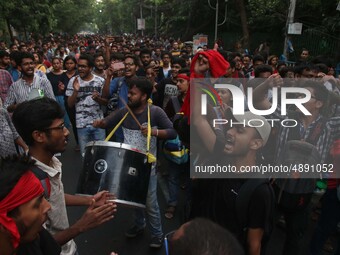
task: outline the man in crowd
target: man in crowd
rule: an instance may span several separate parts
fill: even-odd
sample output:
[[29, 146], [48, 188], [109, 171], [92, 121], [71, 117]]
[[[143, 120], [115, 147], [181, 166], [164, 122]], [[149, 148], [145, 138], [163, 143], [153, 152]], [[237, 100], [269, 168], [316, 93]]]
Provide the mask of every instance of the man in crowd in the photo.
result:
[[161, 54], [161, 66], [159, 67], [158, 78], [157, 76], [157, 81], [160, 82], [164, 79], [166, 78], [170, 78], [171, 76], [171, 54], [167, 51], [163, 51]]
[[151, 59], [151, 52], [148, 48], [144, 48], [140, 51], [140, 55], [139, 55], [142, 65], [138, 70], [136, 74], [141, 77], [141, 76], [145, 77], [146, 75], [146, 67], [150, 65]]
[[182, 58], [181, 58], [176, 57], [172, 59], [171, 66], [171, 78], [167, 78], [162, 80], [158, 85], [157, 88], [158, 96], [158, 100], [157, 105], [164, 109], [168, 102], [172, 96], [176, 96], [178, 95], [177, 82], [177, 78], [178, 74], [181, 69], [186, 67], [186, 61]]
[[18, 69], [19, 61], [20, 63], [21, 53], [19, 51], [15, 51], [10, 53], [10, 59], [11, 63], [8, 69], [7, 70], [11, 75], [14, 83], [15, 82], [21, 77], [21, 73]]
[[[30, 100], [19, 105], [13, 114], [13, 122], [18, 132], [29, 147], [29, 155], [36, 160], [35, 167], [36, 165], [35, 173], [38, 176], [47, 176], [43, 180], [45, 191], [49, 196], [49, 201], [52, 207], [51, 211], [48, 214], [48, 220], [46, 224], [47, 230], [53, 235], [55, 239], [62, 247], [62, 255], [72, 255], [77, 254], [76, 244], [72, 239], [78, 235], [107, 221], [113, 218], [113, 214], [115, 210], [115, 205], [111, 203], [106, 203], [108, 196], [107, 192], [102, 191], [93, 196], [77, 196], [64, 193], [63, 183], [61, 182], [62, 170], [61, 171], [62, 163], [53, 155], [65, 151], [69, 132], [65, 127], [63, 117], [64, 113], [56, 101], [48, 98], [39, 98], [41, 99]], [[70, 228], [66, 210], [66, 205], [80, 205], [89, 206], [81, 218], [74, 224]]]
[[[128, 82], [133, 79], [137, 77], [136, 73], [138, 69], [138, 60], [136, 56], [132, 55], [126, 55], [124, 60], [125, 72], [124, 77], [120, 77], [116, 78], [111, 81], [112, 76], [115, 70], [111, 68], [108, 69], [107, 76], [103, 90], [103, 97], [109, 99], [109, 106], [112, 111], [123, 108], [124, 106], [123, 99], [126, 103], [128, 99]], [[115, 141], [120, 142], [124, 141], [122, 129], [118, 129], [115, 135]]]
[[81, 155], [84, 156], [85, 152], [85, 147], [88, 142], [92, 141], [105, 140], [105, 131], [100, 129], [93, 128], [92, 124], [95, 119], [99, 117], [103, 117], [103, 111], [101, 106], [107, 104], [107, 100], [102, 97], [102, 91], [104, 84], [104, 79], [91, 73], [94, 66], [93, 56], [85, 54], [79, 57], [78, 66], [78, 71], [79, 75], [71, 78], [67, 87], [65, 95], [68, 97], [68, 106], [71, 107], [75, 106], [76, 114], [76, 121]]
[[301, 52], [299, 60], [297, 61], [297, 65], [305, 65], [309, 63], [309, 50], [305, 48], [303, 48]]
[[47, 78], [41, 77], [34, 72], [34, 56], [31, 54], [26, 52], [22, 52], [18, 64], [20, 65], [22, 77], [17, 81], [12, 84], [9, 89], [7, 98], [6, 98], [4, 106], [9, 112], [13, 112], [17, 106], [19, 104], [23, 102], [34, 98], [41, 97], [45, 96], [50, 98], [55, 99], [55, 98], [51, 84]]
[[0, 51], [0, 69], [6, 70], [9, 67], [10, 63], [10, 54], [6, 51]]
[[[281, 108], [279, 105], [276, 110], [269, 118], [281, 120], [289, 119], [294, 119], [297, 123], [296, 127], [291, 127], [276, 125], [278, 129], [276, 151], [276, 163], [283, 157], [284, 149], [287, 142], [291, 140], [304, 141], [314, 146], [320, 159], [319, 164], [325, 163], [331, 146], [334, 140], [340, 136], [340, 117], [327, 118], [325, 115], [328, 111], [327, 105], [329, 94], [326, 88], [321, 84], [315, 81], [306, 80], [298, 81], [298, 86], [309, 91], [311, 96], [308, 102], [300, 105], [311, 114], [309, 116], [302, 112], [300, 108], [290, 112], [285, 116], [281, 115]], [[286, 224], [286, 240], [283, 254], [298, 254], [301, 250], [307, 227], [309, 216], [309, 205], [311, 201], [312, 194], [316, 184], [312, 180], [304, 185], [300, 184], [297, 191], [300, 194], [295, 194], [293, 191], [286, 195], [291, 202], [292, 206], [285, 205], [281, 205], [282, 212], [284, 213]], [[272, 105], [266, 96], [270, 88], [282, 85], [281, 77], [277, 74], [273, 74], [254, 90], [253, 97], [255, 109], [269, 109]], [[276, 182], [279, 189], [285, 192], [282, 182]], [[293, 206], [295, 198], [298, 198], [300, 202]], [[298, 95], [299, 99], [304, 95]]]
[[179, 57], [180, 53], [179, 45], [177, 41], [174, 41], [172, 44], [172, 48], [170, 52], [173, 57]]
[[[146, 78], [137, 78], [129, 81], [128, 101], [128, 105], [142, 126], [141, 129], [131, 115], [130, 113], [122, 124], [124, 136], [124, 143], [131, 145], [141, 151], [146, 151], [147, 137], [148, 130], [147, 126], [151, 125], [151, 132], [150, 151], [155, 157], [157, 154], [157, 139], [174, 139], [176, 136], [176, 131], [172, 128], [172, 124], [163, 110], [158, 107], [149, 104], [148, 101], [152, 92], [153, 86]], [[146, 210], [150, 225], [151, 238], [150, 247], [154, 248], [158, 248], [162, 246], [163, 235], [160, 212], [157, 199], [157, 185], [156, 164], [153, 162], [150, 178], [146, 204]], [[135, 220], [134, 224], [126, 233], [127, 237], [132, 238], [143, 233], [146, 225], [144, 214], [141, 209], [136, 209], [135, 214]], [[128, 111], [126, 107], [102, 120], [97, 120], [93, 123], [94, 127], [108, 128], [109, 127], [115, 127]], [[148, 112], [150, 112], [150, 122], [148, 122]]]
[[93, 74], [98, 76], [104, 79], [106, 78], [105, 69], [105, 63], [103, 55], [100, 53], [96, 53], [94, 56], [94, 65], [95, 65], [93, 70]]
[[[209, 161], [208, 165], [215, 164], [222, 166], [230, 165], [235, 166], [236, 172], [226, 176], [227, 179], [197, 179], [193, 181], [192, 198], [192, 206], [191, 217], [205, 217], [210, 219], [231, 231], [243, 245], [246, 251], [246, 254], [253, 255], [265, 254], [266, 248], [272, 228], [274, 201], [272, 190], [267, 181], [259, 182], [255, 189], [250, 191], [251, 193], [246, 212], [239, 211], [237, 204], [244, 199], [244, 191], [248, 185], [252, 185], [254, 179], [249, 179], [248, 175], [242, 172], [242, 166], [253, 166], [261, 164], [260, 159], [261, 151], [267, 142], [270, 134], [271, 128], [269, 124], [263, 116], [258, 116], [250, 112], [245, 112], [244, 115], [231, 115], [229, 111], [225, 113], [230, 117], [226, 118], [240, 125], [234, 124], [225, 133], [225, 128], [221, 125], [216, 125], [213, 129], [205, 116], [201, 115], [199, 107], [194, 107], [191, 122], [204, 146], [209, 151], [202, 156], [207, 156]], [[252, 127], [239, 123], [246, 123], [253, 119], [260, 119], [264, 126]], [[194, 151], [200, 148], [196, 143], [195, 147], [191, 146], [191, 150]], [[200, 97], [195, 97], [199, 106]]]
[[[34, 165], [34, 161], [30, 160], [27, 156], [16, 157], [1, 159], [0, 166], [0, 246], [2, 255], [21, 254], [31, 254], [56, 255], [60, 254], [60, 248], [53, 239], [42, 226], [47, 218], [47, 213], [51, 210], [51, 206], [44, 197], [44, 190], [38, 178], [30, 171]], [[34, 243], [44, 242], [44, 246], [35, 246]], [[24, 252], [26, 247], [32, 248]], [[36, 253], [32, 253], [33, 249]]]

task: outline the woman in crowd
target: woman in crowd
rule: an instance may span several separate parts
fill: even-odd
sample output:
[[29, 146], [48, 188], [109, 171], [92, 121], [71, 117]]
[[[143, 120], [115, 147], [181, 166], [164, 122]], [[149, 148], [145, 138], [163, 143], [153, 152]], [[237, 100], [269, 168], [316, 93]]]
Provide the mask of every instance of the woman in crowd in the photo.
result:
[[[47, 74], [47, 77], [51, 83], [53, 90], [55, 96], [57, 101], [63, 110], [65, 111], [65, 103], [64, 98], [65, 94], [66, 86], [62, 81], [62, 75], [64, 72], [62, 68], [62, 60], [58, 57], [53, 57], [52, 60], [52, 66], [53, 68], [51, 72]], [[70, 128], [70, 122], [69, 118], [67, 114], [65, 114], [64, 119], [65, 124], [66, 128]]]
[[[69, 55], [64, 59], [63, 64], [63, 66], [66, 71], [62, 73], [61, 77], [61, 81], [65, 87], [66, 88], [68, 84], [70, 79], [78, 74], [77, 71], [77, 63], [76, 58], [70, 55]], [[75, 139], [77, 144], [75, 150], [79, 150], [78, 136], [77, 132], [75, 114], [75, 109], [73, 106], [72, 108], [68, 107], [67, 102], [67, 98], [64, 94], [65, 107], [67, 114], [72, 125], [72, 128]]]

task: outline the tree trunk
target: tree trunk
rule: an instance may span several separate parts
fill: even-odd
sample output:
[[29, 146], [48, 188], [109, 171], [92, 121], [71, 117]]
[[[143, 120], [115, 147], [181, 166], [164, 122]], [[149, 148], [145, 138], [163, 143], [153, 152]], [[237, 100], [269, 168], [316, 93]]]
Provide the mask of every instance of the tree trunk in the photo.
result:
[[244, 0], [236, 0], [237, 8], [238, 8], [240, 13], [241, 23], [243, 34], [243, 39], [242, 37], [243, 44], [243, 48], [249, 49], [249, 31], [247, 21], [247, 16], [245, 7]]
[[6, 18], [6, 21], [9, 34], [12, 42], [14, 41], [12, 30], [11, 30], [9, 18]]
[[185, 29], [184, 36], [182, 37], [188, 38], [189, 36], [191, 25], [192, 19], [192, 9], [193, 5], [192, 1], [189, 1], [188, 6], [189, 4], [188, 9], [188, 17], [186, 27], [186, 31]]

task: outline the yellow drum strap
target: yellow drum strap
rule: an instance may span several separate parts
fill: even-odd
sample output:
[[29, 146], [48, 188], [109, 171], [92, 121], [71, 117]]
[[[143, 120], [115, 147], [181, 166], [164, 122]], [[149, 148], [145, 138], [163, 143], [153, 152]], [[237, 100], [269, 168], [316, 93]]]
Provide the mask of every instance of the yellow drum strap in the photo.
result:
[[151, 103], [152, 105], [152, 100], [150, 99], [148, 99], [148, 121], [147, 128], [148, 126], [147, 137], [147, 149], [146, 153], [147, 155], [148, 163], [151, 163], [156, 162], [156, 157], [149, 152], [150, 148], [151, 134], [151, 124], [150, 107]]
[[[151, 103], [152, 105], [152, 100], [150, 99], [148, 99], [148, 121], [147, 128], [148, 126], [147, 137], [147, 148], [146, 153], [148, 161], [148, 163], [151, 163], [156, 162], [156, 157], [152, 154], [149, 152], [150, 148], [151, 134], [151, 124], [150, 107]], [[109, 141], [113, 135], [126, 118], [128, 116], [129, 112], [127, 112], [117, 125], [115, 127], [106, 138], [105, 141]]]
[[129, 112], [128, 111], [125, 115], [116, 126], [110, 133], [106, 138], [105, 141], [109, 141], [113, 135], [122, 123], [126, 118], [128, 116]]

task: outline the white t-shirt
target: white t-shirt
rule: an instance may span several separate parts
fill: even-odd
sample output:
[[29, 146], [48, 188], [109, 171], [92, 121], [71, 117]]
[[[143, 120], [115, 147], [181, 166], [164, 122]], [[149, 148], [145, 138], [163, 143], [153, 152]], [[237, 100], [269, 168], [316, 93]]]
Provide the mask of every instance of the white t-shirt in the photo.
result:
[[80, 86], [77, 97], [77, 101], [75, 105], [76, 113], [76, 128], [85, 128], [91, 126], [94, 120], [103, 118], [103, 112], [100, 104], [92, 99], [92, 95], [94, 91], [98, 91], [101, 96], [102, 92], [102, 89], [104, 85], [104, 79], [94, 74], [92, 80], [86, 81], [82, 80], [79, 76], [73, 77], [69, 81], [65, 95], [70, 97], [73, 93], [73, 82], [76, 77], [78, 77], [79, 82]]

